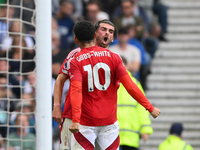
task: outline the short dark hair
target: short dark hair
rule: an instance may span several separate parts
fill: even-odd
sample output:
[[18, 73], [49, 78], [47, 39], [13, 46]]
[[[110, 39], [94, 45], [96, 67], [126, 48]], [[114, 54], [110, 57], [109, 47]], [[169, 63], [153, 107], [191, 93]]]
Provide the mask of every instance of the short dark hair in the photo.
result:
[[[7, 78], [4, 74], [0, 74], [0, 78]], [[1, 60], [0, 59], [0, 61], [1, 61]]]
[[117, 29], [112, 22], [106, 19], [102, 19], [104, 20], [97, 21], [94, 25], [96, 32], [97, 30], [100, 26], [101, 22], [102, 23], [108, 24], [114, 27], [114, 38], [117, 38]]
[[89, 3], [88, 1], [87, 6], [93, 4], [97, 5], [100, 11], [101, 9], [102, 11], [102, 7], [101, 4], [99, 0], [89, 0]]
[[60, 7], [61, 6], [65, 3], [71, 3], [72, 5], [72, 2], [68, 0], [60, 0], [59, 3]]
[[122, 3], [127, 1], [131, 3], [131, 5], [132, 5], [136, 4], [131, 0], [121, 0], [121, 4]]
[[172, 125], [170, 129], [170, 134], [175, 134], [179, 136], [180, 136], [183, 130], [183, 127], [181, 123], [176, 123], [172, 124]]
[[95, 29], [92, 23], [88, 21], [84, 20], [82, 21], [80, 21], [76, 23], [73, 30], [75, 35], [80, 42], [89, 42], [93, 40], [95, 35]]
[[121, 28], [118, 30], [118, 34], [128, 34], [128, 29], [126, 28]]

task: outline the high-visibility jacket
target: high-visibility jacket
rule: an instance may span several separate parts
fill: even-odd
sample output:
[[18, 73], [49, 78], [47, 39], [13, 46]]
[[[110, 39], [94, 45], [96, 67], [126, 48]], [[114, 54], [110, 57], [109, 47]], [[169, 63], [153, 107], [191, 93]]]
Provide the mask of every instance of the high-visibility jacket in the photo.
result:
[[[120, 84], [120, 86], [118, 90], [118, 98], [117, 102], [118, 106], [117, 111], [117, 116], [119, 124], [120, 130], [119, 134], [120, 138], [120, 145], [124, 145], [137, 148], [139, 147], [139, 144], [140, 134], [146, 133], [151, 134], [153, 133], [153, 130], [151, 126], [151, 121], [149, 117], [149, 113], [146, 109], [130, 96], [122, 84]], [[143, 89], [140, 83], [133, 77], [132, 77], [130, 72], [128, 72], [132, 79], [134, 83], [136, 83], [142, 92], [144, 93]]]
[[174, 135], [169, 135], [159, 146], [158, 150], [193, 150], [192, 146], [188, 144], [179, 137]]

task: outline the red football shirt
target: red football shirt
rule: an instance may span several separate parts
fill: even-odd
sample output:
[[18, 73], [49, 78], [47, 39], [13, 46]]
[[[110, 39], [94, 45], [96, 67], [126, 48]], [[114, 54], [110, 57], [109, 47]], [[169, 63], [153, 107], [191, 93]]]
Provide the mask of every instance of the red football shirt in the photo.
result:
[[[88, 48], [84, 48], [80, 51], [74, 52], [63, 64], [60, 70], [60, 73], [64, 73], [70, 77], [70, 81], [82, 81], [82, 91], [83, 89], [82, 97], [83, 99], [82, 104], [82, 108], [81, 119], [80, 124], [90, 126], [100, 126], [113, 124], [117, 119], [116, 115], [117, 109], [117, 86], [118, 88], [117, 82], [119, 78], [127, 74], [126, 70], [119, 55], [110, 51], [110, 50], [102, 48], [97, 46], [95, 46]], [[66, 98], [66, 100], [63, 115], [63, 117], [71, 118], [70, 97], [69, 91]]]

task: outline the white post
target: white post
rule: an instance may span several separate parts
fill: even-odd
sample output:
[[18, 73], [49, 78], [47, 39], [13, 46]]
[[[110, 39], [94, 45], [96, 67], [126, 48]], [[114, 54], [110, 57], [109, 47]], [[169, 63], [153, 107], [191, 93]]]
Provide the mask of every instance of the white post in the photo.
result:
[[39, 150], [52, 150], [52, 106], [51, 85], [52, 79], [51, 62], [52, 58], [51, 41], [51, 0], [36, 0], [36, 54], [36, 74], [37, 78], [36, 87], [36, 149]]

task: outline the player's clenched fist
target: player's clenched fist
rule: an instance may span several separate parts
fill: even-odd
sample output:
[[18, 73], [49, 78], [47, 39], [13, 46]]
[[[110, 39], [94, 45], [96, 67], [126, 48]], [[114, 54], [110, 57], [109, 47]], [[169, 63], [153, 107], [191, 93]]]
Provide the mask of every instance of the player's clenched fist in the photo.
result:
[[57, 106], [54, 106], [54, 108], [52, 114], [53, 119], [58, 123], [61, 123], [62, 117], [62, 112], [61, 107]]
[[72, 124], [69, 129], [72, 133], [78, 133], [79, 129], [80, 129], [79, 126], [81, 124], [77, 123], [72, 123]]
[[158, 116], [159, 116], [160, 112], [160, 109], [154, 107], [154, 110], [150, 113], [154, 119], [155, 118]]

